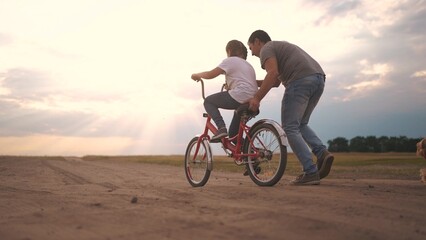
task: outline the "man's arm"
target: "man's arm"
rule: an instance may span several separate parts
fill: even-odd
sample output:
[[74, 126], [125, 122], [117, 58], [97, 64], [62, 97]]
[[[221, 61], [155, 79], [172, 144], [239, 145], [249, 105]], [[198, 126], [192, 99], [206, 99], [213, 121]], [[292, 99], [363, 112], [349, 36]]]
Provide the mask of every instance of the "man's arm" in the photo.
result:
[[[258, 88], [259, 86], [260, 88], [264, 80], [256, 80]], [[272, 87], [279, 87], [281, 85], [281, 81], [277, 81], [275, 85]]]
[[258, 110], [260, 105], [260, 101], [265, 97], [272, 87], [276, 87], [279, 86], [280, 82], [278, 78], [279, 74], [277, 61], [275, 57], [271, 57], [266, 60], [265, 65], [265, 69], [267, 73], [259, 89], [253, 98], [249, 100], [250, 108], [250, 109], [254, 110]]

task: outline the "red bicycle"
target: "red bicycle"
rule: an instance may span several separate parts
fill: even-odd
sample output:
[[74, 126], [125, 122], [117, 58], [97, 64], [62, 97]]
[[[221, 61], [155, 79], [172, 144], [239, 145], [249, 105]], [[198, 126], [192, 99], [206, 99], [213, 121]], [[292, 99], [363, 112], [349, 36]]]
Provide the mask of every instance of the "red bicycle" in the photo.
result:
[[[222, 147], [227, 155], [233, 158], [236, 165], [241, 166], [245, 165], [248, 174], [254, 183], [260, 186], [272, 186], [279, 182], [283, 175], [287, 164], [287, 147], [288, 143], [285, 133], [278, 123], [269, 119], [263, 119], [254, 123], [251, 127], [247, 125], [248, 121], [260, 113], [249, 111], [248, 104], [244, 104], [235, 110], [241, 118], [238, 134], [231, 138], [226, 137], [221, 139]], [[215, 134], [217, 129], [211, 121], [211, 117], [205, 112], [202, 117], [207, 118], [205, 127], [203, 133], [193, 138], [188, 144], [185, 155], [185, 172], [188, 182], [194, 187], [204, 186], [207, 182], [213, 169], [213, 157], [210, 145], [210, 138], [209, 133]], [[203, 99], [205, 99], [204, 90], [204, 81], [201, 81]]]

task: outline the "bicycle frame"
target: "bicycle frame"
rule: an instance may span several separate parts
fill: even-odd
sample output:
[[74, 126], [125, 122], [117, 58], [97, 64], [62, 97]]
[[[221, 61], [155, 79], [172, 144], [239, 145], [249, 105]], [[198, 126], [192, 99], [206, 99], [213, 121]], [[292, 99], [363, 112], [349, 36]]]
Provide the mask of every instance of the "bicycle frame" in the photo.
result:
[[[251, 143], [251, 140], [249, 134], [251, 127], [247, 126], [243, 118], [241, 122], [240, 120], [239, 130], [237, 135], [231, 138], [221, 138], [222, 145], [226, 153], [228, 153], [229, 157], [233, 157], [237, 165], [240, 165], [244, 163], [244, 159], [248, 157], [255, 158], [259, 156], [259, 152], [255, 149], [253, 153], [246, 154], [242, 153], [243, 139], [244, 134], [248, 139]], [[213, 134], [215, 134], [217, 130], [216, 126], [211, 122], [211, 118], [207, 113], [202, 115], [207, 118], [205, 128], [203, 133], [199, 137], [197, 144], [196, 151], [194, 157], [198, 154], [199, 149], [201, 142], [205, 139], [211, 140], [209, 134], [208, 136], [209, 130]], [[237, 142], [235, 145], [233, 142], [235, 139]], [[231, 152], [230, 154], [225, 150], [229, 150]]]

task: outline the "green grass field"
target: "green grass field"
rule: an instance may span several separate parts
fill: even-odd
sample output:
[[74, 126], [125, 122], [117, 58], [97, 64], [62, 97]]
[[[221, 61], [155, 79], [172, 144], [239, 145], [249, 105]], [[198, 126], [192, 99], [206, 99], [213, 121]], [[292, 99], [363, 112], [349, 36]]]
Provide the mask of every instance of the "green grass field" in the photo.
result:
[[[413, 180], [420, 179], [420, 168], [426, 168], [426, 160], [415, 155], [415, 153], [336, 153], [332, 170], [329, 176], [331, 178], [341, 178], [358, 179], [362, 178], [383, 179], [409, 179]], [[142, 156], [86, 156], [82, 158], [85, 160], [114, 160], [118, 161], [122, 160], [156, 164], [162, 164], [182, 167], [183, 172], [183, 167], [184, 155], [144, 155]], [[214, 171], [244, 172], [245, 166], [237, 166], [232, 159], [225, 156], [214, 155]], [[295, 176], [301, 173], [301, 167], [294, 154], [289, 153], [285, 175]]]

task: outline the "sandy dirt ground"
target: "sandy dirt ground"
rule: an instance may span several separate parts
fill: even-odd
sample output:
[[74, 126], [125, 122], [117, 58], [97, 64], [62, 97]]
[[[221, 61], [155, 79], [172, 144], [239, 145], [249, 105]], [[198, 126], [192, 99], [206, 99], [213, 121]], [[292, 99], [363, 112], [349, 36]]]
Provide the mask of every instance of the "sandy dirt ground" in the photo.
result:
[[213, 171], [209, 181], [205, 187], [193, 188], [187, 183], [183, 167], [177, 167], [121, 161], [84, 161], [78, 158], [52, 159], [33, 159], [0, 157], [0, 239], [20, 239], [165, 239], [346, 239], [426, 239], [426, 185], [419, 181], [405, 180], [333, 179], [332, 174], [318, 186], [289, 186], [292, 176], [285, 176], [275, 187], [258, 187], [248, 178], [239, 173], [228, 173]]

